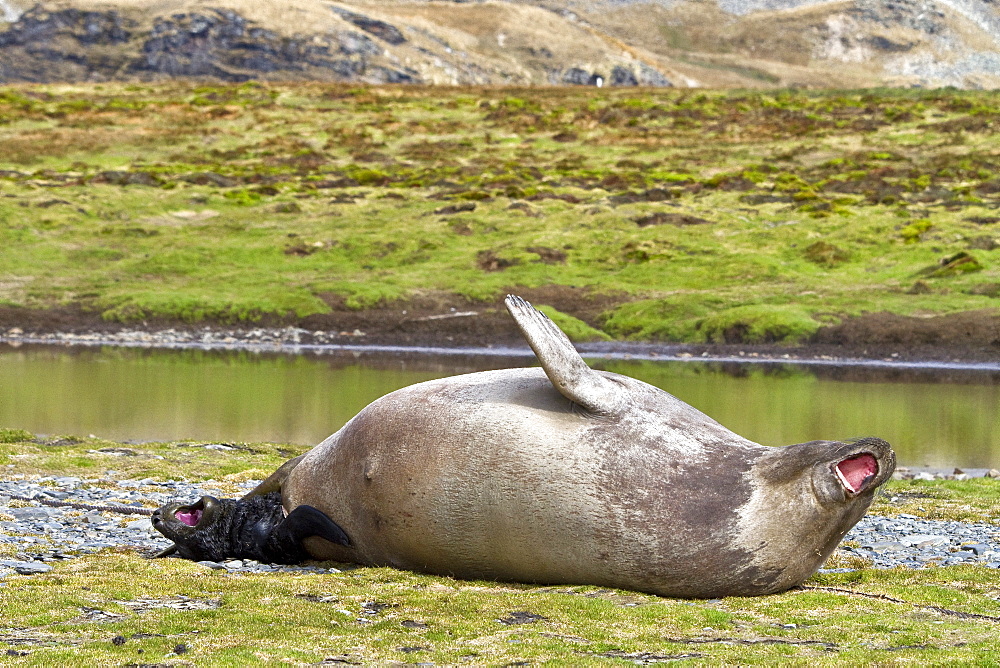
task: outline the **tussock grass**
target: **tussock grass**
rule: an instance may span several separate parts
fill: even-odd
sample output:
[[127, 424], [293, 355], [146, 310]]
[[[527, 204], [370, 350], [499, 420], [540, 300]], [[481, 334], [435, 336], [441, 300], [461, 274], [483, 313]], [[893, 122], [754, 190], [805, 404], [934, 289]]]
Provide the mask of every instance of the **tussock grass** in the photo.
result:
[[577, 318], [562, 313], [550, 306], [542, 304], [536, 307], [547, 316], [573, 341], [579, 342], [584, 341], [592, 341], [609, 340], [612, 338], [605, 333], [588, 325]]
[[[1000, 110], [998, 93], [958, 91], [717, 92], [676, 90], [444, 89], [319, 85], [266, 85], [251, 83], [227, 86], [184, 85], [19, 86], [0, 89], [0, 183], [1, 303], [42, 308], [71, 303], [120, 322], [157, 320], [252, 322], [265, 318], [290, 321], [329, 311], [333, 302], [360, 309], [434, 291], [490, 301], [516, 286], [576, 286], [614, 298], [597, 327], [614, 338], [720, 341], [739, 336], [756, 341], [801, 341], [821, 325], [872, 310], [922, 316], [997, 307], [994, 285], [1000, 282], [996, 138], [987, 131]], [[961, 271], [936, 270], [954, 257], [962, 257]]]

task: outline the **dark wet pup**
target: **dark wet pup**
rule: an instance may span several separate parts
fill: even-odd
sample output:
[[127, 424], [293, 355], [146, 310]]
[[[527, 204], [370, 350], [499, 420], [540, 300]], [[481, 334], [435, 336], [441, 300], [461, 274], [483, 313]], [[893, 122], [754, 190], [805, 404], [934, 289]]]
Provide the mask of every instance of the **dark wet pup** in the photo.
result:
[[274, 492], [238, 500], [204, 496], [193, 504], [170, 503], [155, 511], [151, 519], [154, 528], [176, 544], [156, 556], [172, 555], [197, 561], [221, 561], [227, 559], [251, 559], [267, 563], [296, 564], [311, 558], [303, 543], [306, 538], [318, 537], [339, 545], [350, 546], [350, 540], [344, 531], [324, 513], [309, 505], [300, 505], [286, 516], [282, 507], [280, 492]]

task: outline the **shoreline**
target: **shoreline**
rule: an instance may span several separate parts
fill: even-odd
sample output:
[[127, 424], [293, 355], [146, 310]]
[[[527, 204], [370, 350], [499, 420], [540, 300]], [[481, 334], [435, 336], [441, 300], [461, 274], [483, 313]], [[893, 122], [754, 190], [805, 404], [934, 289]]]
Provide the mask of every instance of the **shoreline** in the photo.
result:
[[[533, 352], [521, 339], [500, 336], [500, 343], [483, 344], [450, 335], [414, 337], [400, 332], [379, 332], [311, 330], [295, 326], [242, 328], [208, 325], [199, 327], [144, 328], [110, 327], [77, 331], [25, 330], [20, 327], [0, 328], [0, 343], [15, 348], [24, 345], [71, 347], [112, 347], [172, 350], [241, 351], [266, 353], [319, 355], [343, 353], [534, 358]], [[862, 348], [825, 344], [806, 344], [798, 346], [664, 343], [609, 341], [574, 343], [582, 356], [587, 359], [724, 363], [839, 368], [861, 368], [883, 370], [1000, 373], [1000, 357], [974, 350], [928, 346], [898, 350], [904, 347], [866, 346]]]

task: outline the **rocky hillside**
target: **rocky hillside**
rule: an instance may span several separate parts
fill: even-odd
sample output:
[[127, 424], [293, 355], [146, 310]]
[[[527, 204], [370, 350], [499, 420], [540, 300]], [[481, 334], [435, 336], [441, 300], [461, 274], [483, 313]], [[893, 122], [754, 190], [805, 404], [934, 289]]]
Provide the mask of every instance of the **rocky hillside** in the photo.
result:
[[993, 0], [373, 0], [331, 2], [324, 0], [52, 0], [0, 0], [0, 82], [158, 80], [173, 77], [198, 77], [236, 81], [251, 79], [344, 81], [379, 83], [756, 87], [811, 86], [857, 87], [878, 85], [1000, 87], [1000, 6]]

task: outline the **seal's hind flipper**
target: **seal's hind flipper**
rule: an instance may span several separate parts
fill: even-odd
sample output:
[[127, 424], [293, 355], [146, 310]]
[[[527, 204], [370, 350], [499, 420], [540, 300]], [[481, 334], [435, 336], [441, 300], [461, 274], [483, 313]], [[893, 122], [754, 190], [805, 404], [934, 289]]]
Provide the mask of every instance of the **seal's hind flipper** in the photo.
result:
[[307, 538], [318, 537], [339, 545], [351, 546], [350, 539], [340, 526], [335, 523], [324, 513], [312, 506], [299, 505], [271, 530], [266, 542], [269, 560], [284, 563], [297, 563], [311, 557], [303, 546], [302, 541]]
[[611, 380], [591, 369], [584, 361], [566, 335], [545, 315], [533, 307], [529, 302], [515, 295], [508, 295], [505, 304], [553, 385], [563, 396], [595, 414], [609, 414], [617, 412], [625, 399], [619, 387]]

